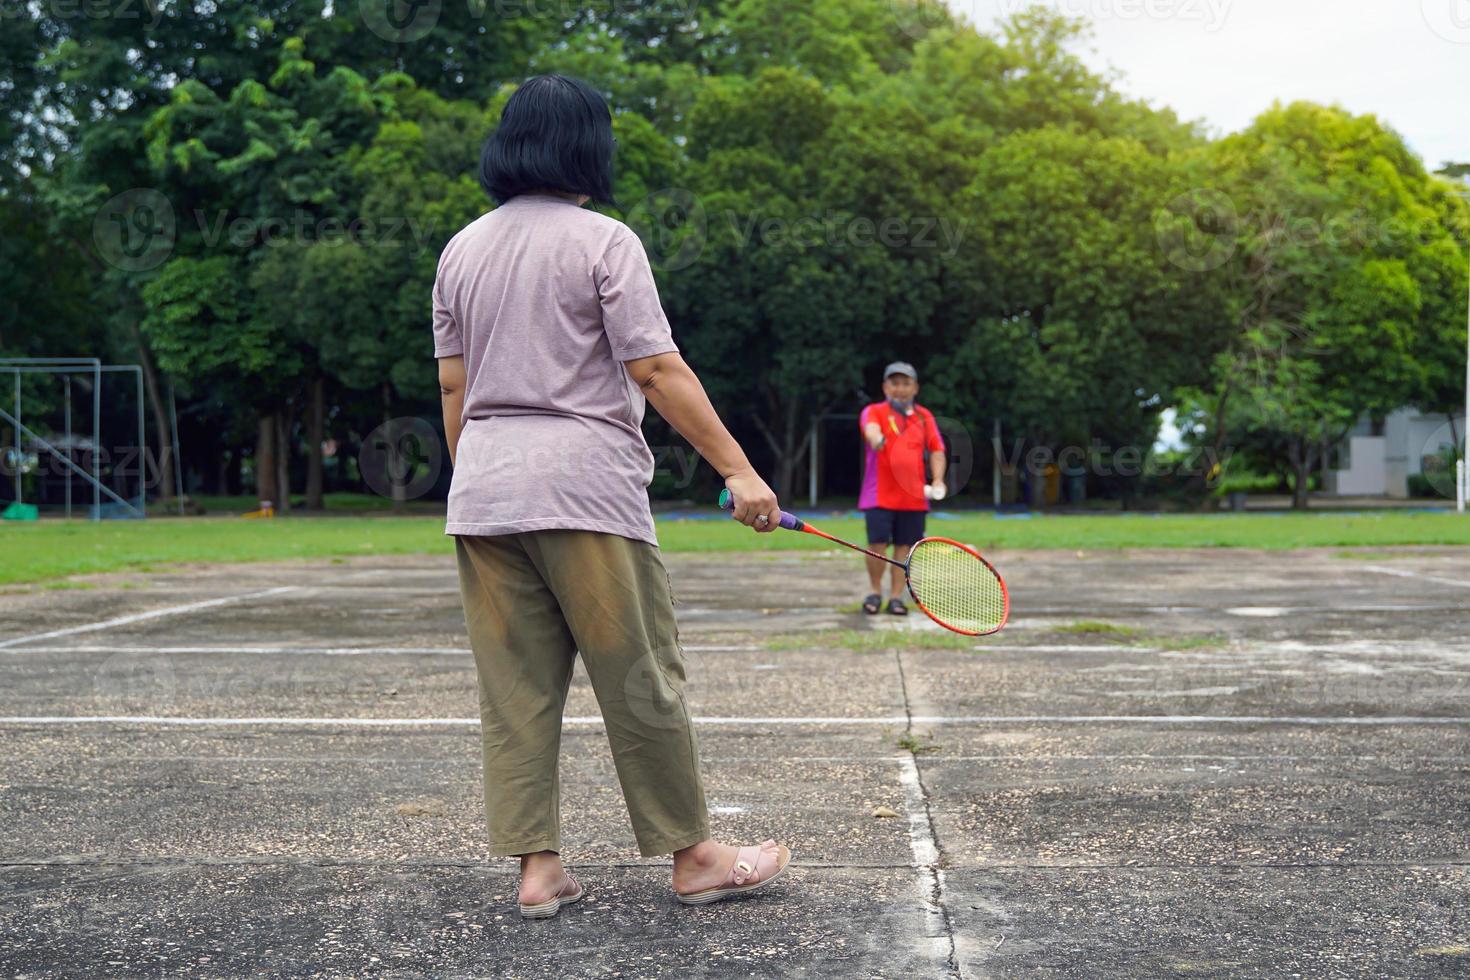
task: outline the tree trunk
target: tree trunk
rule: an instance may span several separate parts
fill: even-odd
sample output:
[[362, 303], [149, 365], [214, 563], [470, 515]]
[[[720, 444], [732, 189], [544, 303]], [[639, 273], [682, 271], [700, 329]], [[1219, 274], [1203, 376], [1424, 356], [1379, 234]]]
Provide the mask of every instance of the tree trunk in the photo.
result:
[[759, 414], [753, 415], [753, 421], [772, 452], [774, 464], [773, 488], [782, 500], [795, 499], [798, 494], [799, 471], [812, 449], [810, 424], [803, 430], [799, 425], [799, 415], [797, 402], [793, 401], [787, 404], [782, 412], [784, 421], [780, 430], [774, 433]]
[[1023, 467], [1027, 475], [1027, 503], [1029, 508], [1034, 511], [1044, 510], [1046, 505], [1045, 486], [1045, 468], [1036, 468], [1023, 461]]
[[277, 420], [274, 412], [259, 416], [255, 457], [256, 489], [258, 501], [262, 509], [267, 505], [275, 506], [278, 500], [276, 454]]
[[290, 457], [291, 444], [289, 436], [291, 419], [289, 408], [276, 413], [276, 437], [277, 489], [279, 498], [277, 502], [277, 511], [283, 513], [289, 512], [291, 508]]
[[778, 495], [784, 501], [795, 499], [798, 467], [804, 454], [794, 445], [795, 441], [794, 433], [789, 424], [781, 438], [781, 448], [777, 455], [775, 477], [775, 483]]
[[384, 382], [381, 388], [383, 403], [384, 436], [389, 440], [388, 461], [388, 477], [392, 490], [392, 511], [396, 513], [404, 511], [406, 502], [406, 490], [405, 479], [397, 478], [397, 461], [395, 455], [398, 449], [396, 426], [392, 424], [392, 390], [388, 383]]
[[305, 507], [317, 511], [324, 509], [323, 490], [323, 467], [322, 444], [324, 440], [324, 421], [325, 410], [324, 379], [318, 376], [311, 383], [308, 417], [308, 465]]
[[[168, 423], [168, 416], [161, 402], [157, 377], [150, 350], [135, 321], [130, 321], [130, 328], [137, 346], [146, 396], [152, 415], [159, 448], [156, 471], [158, 479], [157, 490], [159, 500], [164, 501], [172, 500], [174, 496], [174, 482], [171, 429]], [[146, 463], [147, 455], [146, 446], [139, 447], [140, 457], [140, 472]]]
[[[1214, 461], [1218, 463], [1222, 459], [1227, 435], [1225, 424], [1227, 407], [1232, 390], [1228, 385], [1221, 393], [1216, 405], [1212, 444]], [[1212, 499], [1210, 495], [1210, 482], [1211, 472], [1207, 470], [1200, 475], [1200, 510], [1207, 511], [1212, 509]], [[1223, 469], [1220, 477], [1223, 479]]]
[[1310, 458], [1303, 439], [1293, 438], [1290, 444], [1289, 455], [1294, 477], [1292, 506], [1294, 510], [1308, 510], [1308, 485], [1310, 470]]

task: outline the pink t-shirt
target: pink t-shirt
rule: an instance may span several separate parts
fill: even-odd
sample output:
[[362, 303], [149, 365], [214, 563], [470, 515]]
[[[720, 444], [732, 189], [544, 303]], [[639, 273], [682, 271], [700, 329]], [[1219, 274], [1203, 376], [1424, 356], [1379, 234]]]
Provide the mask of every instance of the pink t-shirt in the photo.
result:
[[490, 535], [545, 529], [587, 529], [657, 543], [647, 495], [655, 464], [640, 430], [646, 401], [622, 362], [676, 350], [641, 241], [623, 223], [551, 194], [521, 194], [468, 225], [449, 242], [441, 256], [433, 295], [434, 356], [464, 355], [467, 377], [462, 428], [448, 502], [447, 534]]

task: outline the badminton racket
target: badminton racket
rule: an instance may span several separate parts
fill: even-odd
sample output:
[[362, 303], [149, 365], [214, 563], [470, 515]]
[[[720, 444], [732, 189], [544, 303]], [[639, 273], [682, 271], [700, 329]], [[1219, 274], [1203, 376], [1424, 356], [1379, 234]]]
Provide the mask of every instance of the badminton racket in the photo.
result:
[[[918, 607], [932, 620], [944, 628], [963, 635], [982, 636], [997, 633], [1005, 626], [1009, 615], [1009, 596], [1004, 580], [992, 565], [970, 546], [943, 537], [926, 537], [914, 545], [906, 561], [898, 561], [829, 534], [783, 510], [778, 525], [787, 530], [811, 534], [903, 569], [908, 590]], [[735, 504], [729, 490], [722, 490], [718, 503], [724, 510], [732, 510]]]

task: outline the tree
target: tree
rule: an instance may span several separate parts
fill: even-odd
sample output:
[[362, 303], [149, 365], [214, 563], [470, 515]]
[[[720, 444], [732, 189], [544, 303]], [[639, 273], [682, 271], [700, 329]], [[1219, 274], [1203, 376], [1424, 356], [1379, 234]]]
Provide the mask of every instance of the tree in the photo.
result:
[[173, 254], [142, 292], [149, 311], [143, 326], [165, 367], [193, 380], [240, 385], [243, 403], [253, 406], [259, 417], [256, 468], [260, 497], [289, 508], [289, 418], [306, 401], [305, 378], [320, 370], [320, 359], [308, 340], [275, 315], [252, 288], [252, 273], [276, 247], [298, 247], [318, 239], [326, 228], [348, 228], [359, 196], [351, 163], [377, 130], [388, 98], [351, 70], [339, 68], [319, 77], [299, 38], [281, 44], [278, 65], [267, 84], [244, 81], [223, 97], [196, 80], [175, 87], [171, 103], [152, 116], [147, 129], [154, 180], [183, 220]]
[[1462, 254], [1446, 221], [1444, 194], [1399, 139], [1370, 116], [1353, 116], [1340, 109], [1299, 103], [1265, 112], [1249, 129], [1214, 146], [1219, 191], [1233, 216], [1224, 266], [1232, 285], [1239, 330], [1230, 350], [1217, 363], [1215, 387], [1221, 398], [1236, 391], [1226, 424], [1272, 432], [1281, 438], [1293, 476], [1294, 507], [1306, 508], [1309, 475], [1363, 414], [1377, 418], [1422, 398], [1444, 355], [1439, 339], [1446, 329], [1447, 288]]

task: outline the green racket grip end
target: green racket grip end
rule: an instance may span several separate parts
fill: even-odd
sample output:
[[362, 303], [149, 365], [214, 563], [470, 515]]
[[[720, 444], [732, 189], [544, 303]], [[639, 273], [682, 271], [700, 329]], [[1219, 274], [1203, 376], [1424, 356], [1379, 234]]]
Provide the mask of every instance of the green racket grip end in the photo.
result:
[[[779, 526], [785, 529], [795, 531], [801, 531], [805, 529], [804, 522], [794, 515], [782, 510], [779, 522]], [[725, 510], [733, 510], [735, 505], [734, 499], [727, 487], [721, 491], [718, 500], [719, 506]]]

